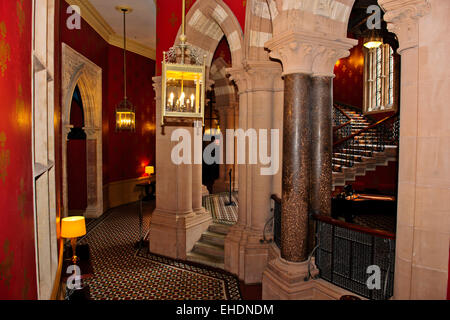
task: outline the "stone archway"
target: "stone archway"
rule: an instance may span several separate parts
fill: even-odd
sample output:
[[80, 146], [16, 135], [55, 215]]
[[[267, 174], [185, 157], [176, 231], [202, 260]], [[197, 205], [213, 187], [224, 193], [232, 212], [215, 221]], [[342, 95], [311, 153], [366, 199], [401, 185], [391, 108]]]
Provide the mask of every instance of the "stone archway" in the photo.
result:
[[[244, 46], [243, 33], [240, 24], [232, 11], [223, 1], [215, 0], [198, 0], [192, 7], [187, 14], [186, 19], [186, 28], [187, 42], [196, 48], [207, 57], [206, 62], [207, 67], [211, 66], [214, 53], [221, 39], [225, 36], [229, 44], [232, 57], [232, 64], [235, 66], [240, 66], [244, 58], [244, 54], [243, 50]], [[179, 44], [179, 36], [181, 33], [181, 27], [175, 40], [175, 44]]]
[[87, 137], [86, 149], [87, 159], [87, 207], [85, 215], [88, 218], [96, 218], [103, 214], [102, 154], [102, 134], [101, 130], [102, 120], [102, 69], [64, 43], [62, 45], [62, 112], [61, 116], [62, 120], [62, 155], [63, 177], [63, 209], [64, 217], [68, 215], [67, 155], [67, 138], [71, 128], [70, 123], [70, 111], [72, 96], [76, 86], [79, 87], [83, 102], [83, 109], [85, 116], [85, 127], [83, 128]]

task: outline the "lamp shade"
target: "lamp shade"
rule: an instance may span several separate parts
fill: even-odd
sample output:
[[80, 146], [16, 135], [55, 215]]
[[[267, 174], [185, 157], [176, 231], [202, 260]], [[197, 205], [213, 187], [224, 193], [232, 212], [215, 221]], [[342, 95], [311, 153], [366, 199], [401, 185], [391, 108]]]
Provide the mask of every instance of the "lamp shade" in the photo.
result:
[[145, 173], [149, 175], [155, 174], [154, 173], [155, 171], [153, 166], [147, 166], [145, 169]]
[[62, 219], [61, 234], [62, 238], [77, 238], [85, 235], [86, 231], [85, 218], [80, 216], [76, 216], [72, 217], [69, 217]]

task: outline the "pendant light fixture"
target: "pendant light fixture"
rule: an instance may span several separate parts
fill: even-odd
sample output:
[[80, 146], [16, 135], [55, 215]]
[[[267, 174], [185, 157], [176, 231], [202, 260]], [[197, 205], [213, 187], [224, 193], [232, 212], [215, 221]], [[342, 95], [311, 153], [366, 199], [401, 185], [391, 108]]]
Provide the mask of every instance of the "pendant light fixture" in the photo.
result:
[[164, 126], [173, 123], [188, 122], [204, 121], [206, 69], [205, 65], [206, 61], [206, 56], [201, 56], [196, 48], [188, 44], [185, 32], [185, 15], [186, 7], [185, 0], [182, 0], [182, 28], [180, 38], [179, 36], [180, 43], [170, 48], [168, 52], [163, 52], [162, 71], [162, 100], [161, 111], [162, 109], [161, 125]]
[[379, 48], [383, 43], [383, 39], [379, 31], [375, 29], [373, 29], [367, 31], [364, 37], [364, 47], [366, 47], [368, 49]]
[[133, 104], [128, 100], [127, 93], [127, 74], [126, 51], [126, 15], [132, 12], [132, 8], [121, 6], [116, 7], [116, 9], [123, 14], [123, 41], [124, 39], [123, 49], [124, 63], [123, 61], [124, 84], [124, 98], [116, 107], [116, 131], [128, 131], [135, 132], [136, 125], [135, 108]]

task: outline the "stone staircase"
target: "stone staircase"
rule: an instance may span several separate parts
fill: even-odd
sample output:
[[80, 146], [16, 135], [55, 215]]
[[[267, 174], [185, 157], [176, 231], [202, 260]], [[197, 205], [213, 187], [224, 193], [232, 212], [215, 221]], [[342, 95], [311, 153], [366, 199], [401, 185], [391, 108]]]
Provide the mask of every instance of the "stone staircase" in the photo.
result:
[[[376, 126], [371, 128], [373, 122], [353, 109], [339, 105], [339, 109], [351, 120], [350, 128], [347, 133], [354, 136], [349, 143], [334, 149], [332, 161], [333, 177], [333, 188], [345, 185], [356, 180], [356, 176], [364, 176], [367, 171], [375, 171], [378, 166], [387, 166], [389, 161], [397, 161], [398, 146], [386, 144], [381, 141], [379, 129]], [[360, 130], [366, 130], [363, 132]]]
[[201, 238], [195, 245], [192, 251], [187, 254], [187, 260], [193, 262], [217, 268], [224, 269], [224, 245], [226, 236], [229, 231], [231, 226], [223, 224], [213, 223], [215, 224], [210, 225], [207, 231], [203, 234]]

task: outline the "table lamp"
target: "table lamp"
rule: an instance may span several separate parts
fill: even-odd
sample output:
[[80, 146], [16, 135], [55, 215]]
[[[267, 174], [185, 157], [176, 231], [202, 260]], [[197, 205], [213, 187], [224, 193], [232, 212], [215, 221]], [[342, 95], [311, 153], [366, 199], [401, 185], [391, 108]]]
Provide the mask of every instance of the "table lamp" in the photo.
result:
[[154, 166], [147, 166], [145, 169], [145, 173], [149, 175], [149, 176], [153, 175], [155, 170], [154, 171]]
[[86, 231], [85, 218], [80, 216], [72, 216], [74, 217], [69, 217], [62, 219], [61, 233], [61, 237], [67, 239], [71, 239], [72, 251], [73, 256], [72, 261], [75, 265], [79, 259], [76, 255], [77, 238], [85, 235]]

